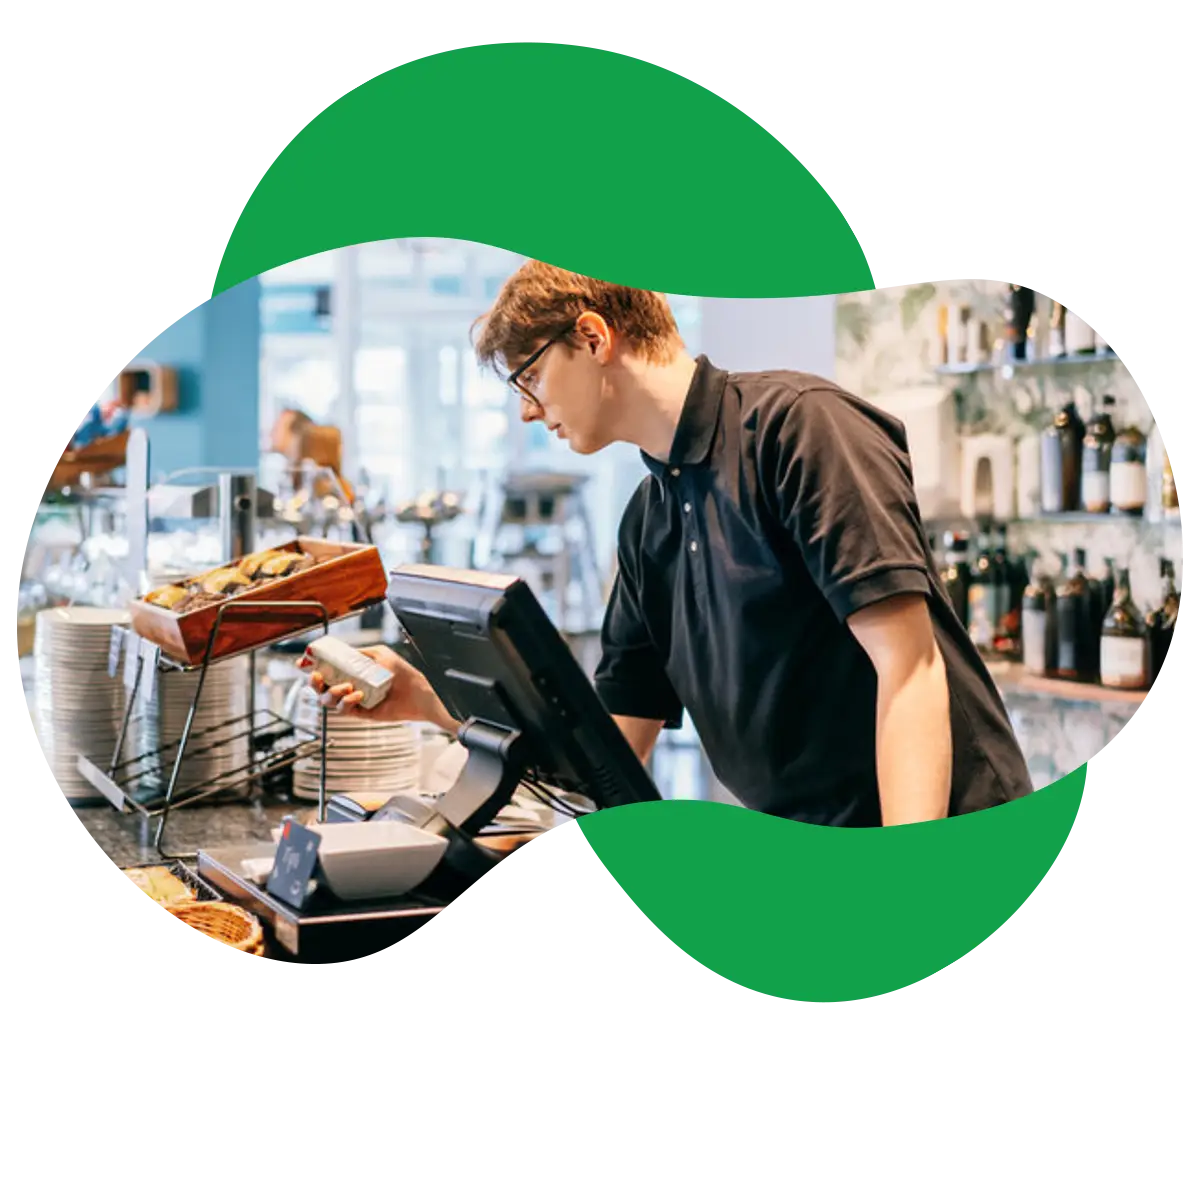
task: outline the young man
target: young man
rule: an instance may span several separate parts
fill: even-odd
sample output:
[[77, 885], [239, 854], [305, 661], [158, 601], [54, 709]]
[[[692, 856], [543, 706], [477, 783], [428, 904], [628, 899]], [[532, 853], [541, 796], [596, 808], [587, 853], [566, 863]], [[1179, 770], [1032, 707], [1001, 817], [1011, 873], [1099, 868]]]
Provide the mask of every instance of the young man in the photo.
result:
[[[528, 262], [506, 284], [478, 334], [479, 361], [503, 368], [521, 401], [524, 421], [539, 420], [580, 454], [591, 454], [620, 439], [639, 446], [649, 472], [628, 504], [620, 527], [617, 575], [603, 627], [596, 689], [636, 752], [646, 760], [662, 727], [677, 726], [686, 707], [718, 777], [749, 808], [818, 824], [864, 826], [924, 821], [994, 806], [1034, 790], [999, 694], [943, 592], [922, 528], [902, 423], [825, 380], [794, 371], [731, 374], [686, 353], [665, 297]], [[381, 719], [417, 718], [456, 728], [423, 677], [388, 650], [373, 652], [397, 674], [392, 696], [369, 715]], [[324, 702], [352, 709], [360, 697], [345, 686], [325, 693]]]

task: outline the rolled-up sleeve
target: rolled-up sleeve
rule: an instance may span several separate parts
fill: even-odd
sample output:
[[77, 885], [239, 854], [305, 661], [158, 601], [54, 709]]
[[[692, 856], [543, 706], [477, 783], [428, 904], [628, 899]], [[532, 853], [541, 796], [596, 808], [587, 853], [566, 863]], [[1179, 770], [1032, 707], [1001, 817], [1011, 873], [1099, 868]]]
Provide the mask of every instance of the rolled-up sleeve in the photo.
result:
[[776, 410], [761, 439], [764, 477], [769, 480], [778, 515], [804, 559], [813, 580], [841, 621], [868, 605], [902, 594], [932, 594], [924, 536], [903, 426], [898, 420], [834, 388], [817, 388], [798, 392]]

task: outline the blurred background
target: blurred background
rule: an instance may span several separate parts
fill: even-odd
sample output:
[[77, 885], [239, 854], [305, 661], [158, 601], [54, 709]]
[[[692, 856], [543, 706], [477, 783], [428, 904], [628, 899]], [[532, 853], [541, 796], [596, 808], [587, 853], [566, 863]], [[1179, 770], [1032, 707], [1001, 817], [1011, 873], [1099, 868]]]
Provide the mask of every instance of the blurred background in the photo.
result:
[[[23, 572], [18, 634], [27, 689], [36, 695], [36, 613], [66, 604], [118, 608], [156, 583], [229, 561], [231, 494], [251, 495], [257, 544], [265, 546], [303, 533], [376, 544], [388, 567], [421, 559], [456, 566], [499, 567], [527, 577], [587, 670], [594, 666], [622, 510], [645, 470], [637, 449], [620, 445], [581, 459], [537, 425], [524, 426], [505, 383], [476, 366], [468, 330], [523, 259], [504, 250], [444, 239], [402, 239], [331, 251], [272, 270], [208, 301], [154, 339], [97, 398], [80, 397], [81, 424], [47, 487], [30, 539]], [[951, 280], [847, 296], [772, 300], [669, 297], [688, 350], [728, 370], [797, 369], [830, 378], [904, 419], [928, 537], [949, 590], [994, 672], [1039, 786], [1072, 770], [1096, 752], [1129, 719], [1161, 663], [1164, 595], [1182, 581], [1177, 494], [1150, 409], [1112, 347], [1061, 305], [1008, 283]], [[687, 722], [656, 751], [652, 769], [664, 794], [735, 802], [714, 778]], [[1105, 682], [1100, 659], [1107, 617], [1124, 595], [1109, 635], [1139, 642], [1145, 671]], [[365, 643], [395, 638], [394, 622], [385, 606], [339, 634]], [[1073, 620], [1070, 645], [1055, 641]]]

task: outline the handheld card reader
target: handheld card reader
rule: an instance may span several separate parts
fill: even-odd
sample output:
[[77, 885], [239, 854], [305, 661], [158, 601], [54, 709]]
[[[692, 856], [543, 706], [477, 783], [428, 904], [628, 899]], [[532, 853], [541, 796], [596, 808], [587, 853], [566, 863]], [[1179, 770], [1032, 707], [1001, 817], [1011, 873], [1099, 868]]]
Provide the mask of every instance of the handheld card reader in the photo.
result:
[[308, 646], [307, 653], [326, 685], [330, 687], [350, 683], [363, 697], [359, 707], [365, 710], [373, 709], [387, 697], [393, 681], [393, 673], [369, 657], [336, 637], [327, 635], [317, 639]]
[[446, 708], [460, 722], [457, 737], [469, 755], [454, 785], [437, 797], [396, 796], [364, 820], [352, 813], [340, 837], [361, 840], [364, 854], [369, 849], [374, 826], [383, 840], [383, 827], [399, 821], [445, 840], [446, 852], [419, 889], [456, 894], [487, 871], [501, 856], [477, 844], [475, 839], [511, 801], [515, 788], [531, 779], [598, 808], [662, 799], [648, 773], [608, 713], [567, 644], [524, 581], [514, 577], [421, 564], [398, 569], [390, 576], [388, 600], [402, 628], [401, 654], [423, 673]]

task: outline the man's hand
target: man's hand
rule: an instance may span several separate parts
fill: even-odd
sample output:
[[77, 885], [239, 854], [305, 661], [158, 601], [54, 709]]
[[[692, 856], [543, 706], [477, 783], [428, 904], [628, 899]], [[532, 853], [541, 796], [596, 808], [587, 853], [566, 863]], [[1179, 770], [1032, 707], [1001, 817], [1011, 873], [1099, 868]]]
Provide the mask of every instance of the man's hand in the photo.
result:
[[[369, 710], [359, 708], [364, 695], [347, 682], [329, 688], [317, 670], [311, 673], [309, 682], [323, 706], [369, 720], [388, 722], [405, 721], [419, 721], [435, 724], [449, 732], [456, 732], [460, 724], [445, 708], [424, 675], [388, 647], [381, 645], [364, 648], [361, 652], [392, 673], [393, 680], [388, 694], [381, 703]], [[312, 667], [312, 661], [306, 653], [299, 661], [298, 666], [306, 671]]]
[[936, 819], [948, 816], [952, 761], [952, 744], [948, 689], [945, 666], [936, 640], [926, 598], [922, 595], [901, 595], [871, 605], [849, 616], [847, 624], [870, 658], [877, 674], [876, 764], [883, 825], [891, 825]]

